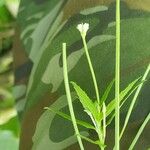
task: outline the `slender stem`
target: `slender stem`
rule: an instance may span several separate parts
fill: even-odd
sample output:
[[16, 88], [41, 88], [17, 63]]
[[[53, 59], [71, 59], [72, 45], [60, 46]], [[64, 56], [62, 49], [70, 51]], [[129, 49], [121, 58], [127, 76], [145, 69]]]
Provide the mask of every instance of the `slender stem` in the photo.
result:
[[115, 97], [116, 101], [115, 114], [115, 150], [119, 150], [120, 148], [119, 136], [120, 126], [120, 112], [119, 107], [120, 101], [119, 97], [120, 89], [120, 0], [116, 0], [116, 62], [115, 77]]
[[128, 150], [133, 150], [134, 147], [140, 136], [148, 122], [149, 122], [150, 118], [150, 112], [148, 115], [141, 126], [133, 141], [130, 146]]
[[103, 111], [102, 109], [103, 115], [103, 140], [105, 143], [106, 133], [106, 106], [104, 102], [103, 105]]
[[96, 99], [97, 97], [98, 104], [100, 104], [100, 98], [99, 93], [98, 86], [95, 74], [91, 60], [88, 50], [87, 43], [86, 45], [86, 40], [84, 35], [81, 35], [82, 37], [83, 42], [86, 55], [88, 62], [92, 77], [93, 81], [96, 94]]
[[71, 94], [70, 89], [68, 77], [67, 63], [66, 52], [66, 43], [63, 43], [63, 51], [62, 49], [63, 53], [63, 70], [64, 78], [65, 86], [66, 94], [68, 102], [69, 110], [70, 112], [73, 125], [77, 138], [79, 145], [81, 150], [84, 150], [84, 147], [80, 136], [79, 135], [79, 130], [77, 125], [75, 116], [73, 107], [72, 102]]
[[150, 64], [149, 64], [143, 76], [141, 81], [142, 81], [140, 85], [136, 91], [136, 92], [130, 105], [129, 109], [127, 113], [127, 115], [125, 119], [124, 125], [121, 132], [120, 136], [120, 140], [125, 130], [129, 120], [134, 106], [140, 92], [144, 83], [144, 82], [146, 79], [150, 71]]
[[[92, 78], [94, 85], [96, 96], [98, 104], [98, 110], [100, 114], [100, 105], [99, 107], [100, 101], [100, 97], [99, 93], [98, 86], [95, 74], [91, 60], [88, 50], [87, 44], [86, 41], [86, 35], [82, 35], [81, 33], [81, 36], [82, 38], [85, 51], [89, 66], [92, 77]], [[104, 142], [104, 140], [103, 136], [105, 136], [101, 131], [101, 122], [97, 122], [95, 128], [96, 126], [96, 128], [98, 135], [100, 141], [103, 142]], [[105, 134], [105, 130], [107, 129], [105, 129], [104, 128], [106, 128], [105, 125], [105, 124], [104, 122], [103, 124], [103, 129], [103, 130]], [[104, 150], [104, 147], [101, 145], [99, 145], [100, 149], [103, 150]], [[103, 107], [105, 104], [106, 103], [103, 103]], [[105, 123], [105, 119], [104, 121]]]

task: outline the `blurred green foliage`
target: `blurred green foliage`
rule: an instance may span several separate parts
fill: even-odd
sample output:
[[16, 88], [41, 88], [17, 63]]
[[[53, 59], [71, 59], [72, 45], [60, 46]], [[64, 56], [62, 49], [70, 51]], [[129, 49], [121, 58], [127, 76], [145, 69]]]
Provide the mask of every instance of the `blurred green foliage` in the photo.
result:
[[13, 82], [13, 74], [12, 61], [13, 63], [12, 53], [11, 49], [13, 44], [14, 29], [15, 15], [14, 11], [18, 11], [16, 10], [11, 9], [13, 5], [13, 9], [14, 8], [14, 4], [19, 4], [19, 0], [0, 0], [0, 149], [5, 150], [16, 150], [18, 149], [19, 141], [19, 133], [20, 127], [19, 122], [16, 111], [15, 112], [14, 105], [14, 98], [12, 94]]
[[12, 61], [13, 61], [11, 49], [12, 48], [14, 31], [13, 27], [13, 23], [15, 20], [8, 8], [8, 1], [6, 0], [1, 0], [0, 3], [0, 109], [4, 109], [7, 107], [11, 107], [13, 106], [13, 102], [14, 100], [12, 94], [13, 76], [12, 65]]
[[0, 131], [0, 146], [2, 150], [17, 150], [18, 148], [18, 139], [13, 136], [12, 132], [8, 131]]
[[0, 125], [0, 129], [3, 130], [8, 130], [12, 132], [15, 137], [18, 137], [19, 135], [19, 122], [17, 117], [16, 116], [12, 118], [7, 122], [2, 125]]

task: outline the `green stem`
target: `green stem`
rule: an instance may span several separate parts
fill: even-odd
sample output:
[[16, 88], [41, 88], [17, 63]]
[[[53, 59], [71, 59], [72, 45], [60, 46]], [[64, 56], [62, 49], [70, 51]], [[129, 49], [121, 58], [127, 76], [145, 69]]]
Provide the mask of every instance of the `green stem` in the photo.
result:
[[98, 125], [97, 124], [97, 129], [96, 130], [98, 135], [98, 139], [99, 137], [101, 144], [100, 142], [99, 147], [101, 150], [102, 150], [106, 149], [101, 145], [102, 142], [104, 145], [104, 143], [101, 131], [101, 127]]
[[103, 116], [103, 140], [105, 144], [106, 132], [106, 106], [104, 102], [103, 104], [103, 110], [102, 108]]
[[73, 125], [77, 138], [79, 145], [81, 150], [84, 150], [84, 147], [80, 136], [79, 135], [79, 131], [76, 120], [73, 107], [72, 102], [71, 94], [70, 89], [68, 77], [67, 61], [66, 54], [66, 43], [63, 43], [63, 50], [62, 48], [63, 56], [63, 71], [65, 86], [66, 94], [68, 102], [69, 110], [70, 112]]
[[119, 136], [120, 126], [120, 113], [119, 106], [120, 102], [119, 104], [120, 99], [119, 101], [120, 85], [120, 0], [116, 0], [116, 62], [115, 77], [115, 97], [116, 101], [115, 114], [115, 150], [119, 150], [120, 148]]
[[99, 94], [98, 85], [96, 79], [95, 73], [92, 65], [91, 59], [89, 54], [88, 49], [86, 42], [85, 36], [83, 35], [81, 35], [82, 37], [84, 47], [85, 51], [89, 66], [93, 81], [96, 94], [96, 99], [97, 97], [98, 104], [100, 104], [100, 98]]
[[[82, 38], [85, 51], [89, 66], [93, 81], [96, 94], [96, 96], [98, 104], [98, 110], [100, 114], [100, 106], [99, 108], [100, 101], [100, 97], [99, 93], [98, 86], [95, 74], [91, 60], [88, 50], [87, 44], [86, 41], [86, 35], [82, 35], [81, 33]], [[103, 133], [102, 134], [100, 127], [101, 129], [101, 122], [97, 122], [99, 123], [96, 123], [96, 128], [98, 135], [100, 141], [103, 142], [104, 142], [104, 138], [102, 137], [106, 135], [104, 135], [102, 136]], [[105, 134], [106, 129], [105, 130], [104, 128], [107, 128], [105, 127], [105, 123], [104, 123], [103, 122], [103, 127], [103, 131]], [[104, 147], [100, 145], [99, 144], [100, 149], [103, 150], [104, 150]], [[103, 103], [103, 108], [105, 104], [106, 103]], [[104, 121], [105, 122], [105, 119]]]
[[149, 122], [150, 118], [150, 112], [144, 121], [138, 132], [135, 137], [128, 150], [133, 150], [134, 147], [139, 138], [143, 131], [148, 122]]
[[146, 79], [150, 71], [150, 64], [149, 64], [143, 76], [141, 82], [142, 80], [142, 82], [136, 91], [136, 92], [130, 105], [127, 115], [125, 119], [124, 125], [121, 132], [120, 136], [120, 140], [121, 139], [124, 132], [128, 123], [130, 117], [134, 106], [140, 92], [144, 83], [144, 82]]
[[[90, 117], [95, 127], [96, 131], [97, 132], [100, 143], [103, 143], [104, 143], [104, 142], [101, 130], [101, 124], [99, 122], [95, 122], [94, 118], [93, 117], [91, 113], [90, 116]], [[100, 149], [103, 150], [104, 149], [102, 145], [100, 144], [99, 145]]]

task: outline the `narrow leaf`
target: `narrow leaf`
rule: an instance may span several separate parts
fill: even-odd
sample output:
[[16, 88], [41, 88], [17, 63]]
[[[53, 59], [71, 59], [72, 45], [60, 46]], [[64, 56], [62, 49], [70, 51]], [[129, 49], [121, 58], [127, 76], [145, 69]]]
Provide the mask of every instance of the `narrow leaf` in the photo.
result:
[[[48, 107], [45, 107], [45, 109], [49, 110], [58, 115], [65, 119], [68, 119], [66, 120], [72, 121], [70, 116], [60, 111], [55, 110]], [[86, 122], [76, 119], [77, 124], [82, 126], [86, 128], [95, 130], [94, 126], [93, 126], [90, 124]]]
[[[129, 91], [130, 93], [130, 90], [132, 94], [131, 88], [132, 89], [134, 87], [137, 82], [138, 82], [139, 78], [135, 80], [126, 87], [120, 94], [120, 103], [126, 96], [129, 97], [127, 95], [129, 94], [130, 95]], [[106, 110], [106, 116], [108, 116], [115, 108], [115, 99], [113, 100], [107, 105], [107, 110], [106, 108], [107, 112]]]
[[96, 120], [99, 120], [100, 116], [98, 110], [96, 106], [93, 102], [87, 95], [76, 83], [72, 82], [71, 83], [73, 86], [78, 96], [80, 101], [84, 108], [86, 110], [90, 111], [93, 116]]
[[115, 116], [115, 112], [114, 111], [111, 117], [110, 117], [106, 124], [106, 126], [110, 125], [113, 120]]
[[98, 141], [94, 141], [84, 136], [83, 136], [80, 134], [79, 136], [83, 139], [93, 144], [99, 145]]
[[[132, 90], [124, 100], [122, 100], [122, 102], [120, 106], [120, 109], [126, 101], [133, 93], [139, 86], [141, 84], [137, 85], [136, 88], [135, 86], [133, 90], [132, 88]], [[115, 113], [114, 111], [110, 119], [108, 120], [107, 125], [107, 126], [112, 122], [114, 117], [115, 117]], [[115, 102], [115, 101], [114, 100], [114, 102]]]
[[105, 101], [108, 97], [109, 94], [111, 90], [115, 80], [113, 79], [107, 87], [102, 97], [100, 102], [100, 106], [102, 106], [103, 102], [105, 102]]
[[79, 135], [81, 138], [93, 144], [100, 145], [100, 146], [105, 148], [107, 146], [105, 145], [98, 140], [94, 141], [84, 136], [80, 135]]

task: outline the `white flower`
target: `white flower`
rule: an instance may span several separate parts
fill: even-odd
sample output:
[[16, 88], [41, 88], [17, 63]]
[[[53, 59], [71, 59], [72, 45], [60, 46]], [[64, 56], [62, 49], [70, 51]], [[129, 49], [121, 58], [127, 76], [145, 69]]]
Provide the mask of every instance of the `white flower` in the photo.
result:
[[80, 24], [79, 25], [78, 23], [77, 28], [80, 32], [82, 36], [86, 36], [86, 34], [89, 28], [89, 24], [87, 23], [82, 24], [84, 23]]

